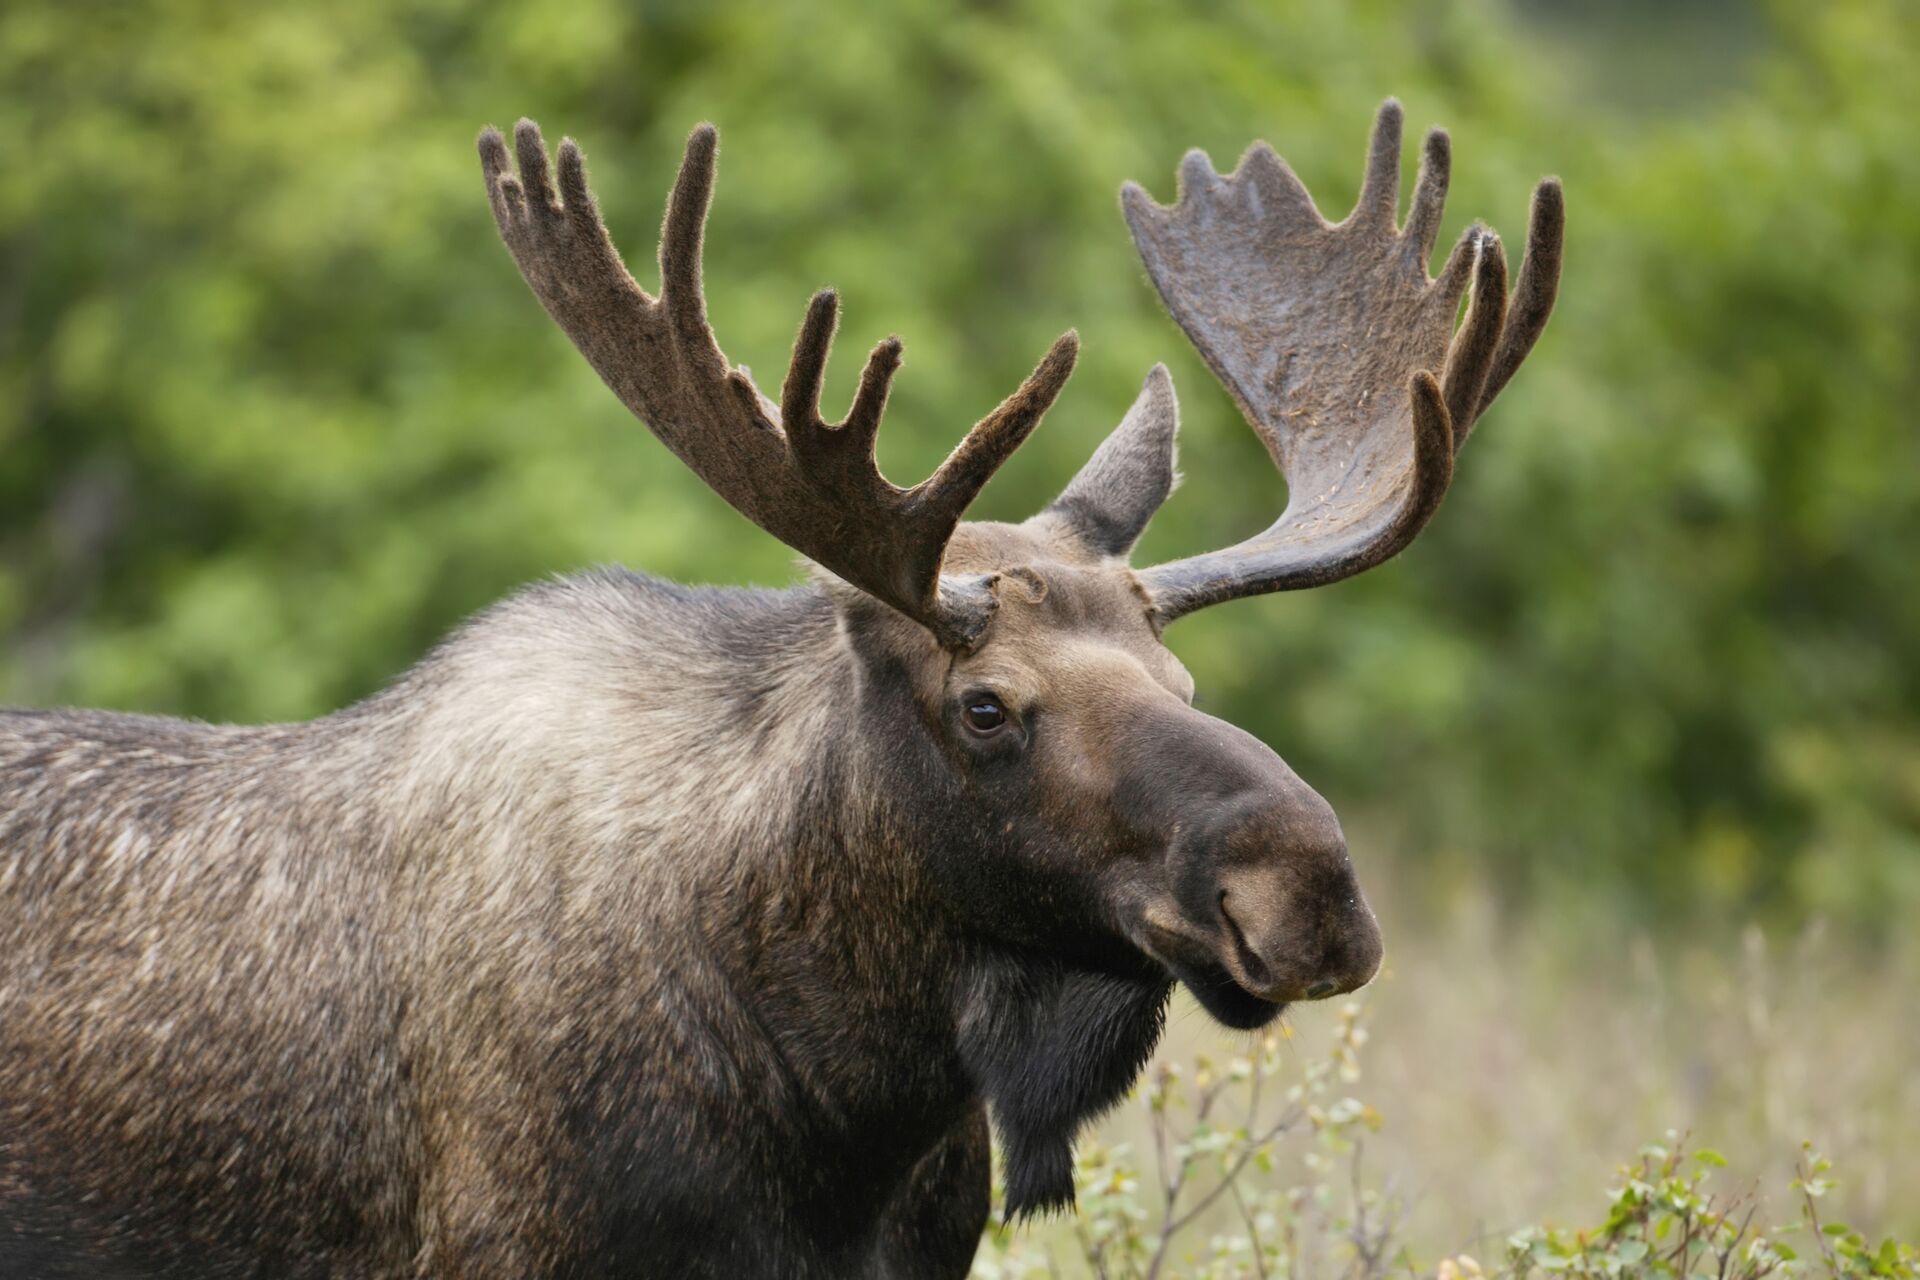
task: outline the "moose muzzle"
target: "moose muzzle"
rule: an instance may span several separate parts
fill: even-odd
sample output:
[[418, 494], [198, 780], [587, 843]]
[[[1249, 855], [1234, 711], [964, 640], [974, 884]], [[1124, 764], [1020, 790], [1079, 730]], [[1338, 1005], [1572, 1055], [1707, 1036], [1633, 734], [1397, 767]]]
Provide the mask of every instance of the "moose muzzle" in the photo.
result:
[[1213, 721], [1204, 733], [1209, 750], [1187, 758], [1189, 787], [1182, 787], [1166, 866], [1172, 903], [1148, 914], [1146, 931], [1151, 950], [1218, 1020], [1239, 1028], [1264, 1025], [1288, 1002], [1320, 999], [1352, 991], [1369, 982], [1379, 968], [1383, 949], [1377, 922], [1361, 891], [1337, 820], [1330, 806], [1269, 749], [1241, 731]]
[[1370, 981], [1380, 965], [1382, 946], [1377, 923], [1361, 892], [1344, 845], [1336, 833], [1333, 840], [1298, 844], [1268, 830], [1271, 824], [1255, 818], [1232, 835], [1217, 879], [1216, 909], [1224, 939], [1219, 958], [1239, 987], [1269, 1002], [1319, 999], [1355, 990]]

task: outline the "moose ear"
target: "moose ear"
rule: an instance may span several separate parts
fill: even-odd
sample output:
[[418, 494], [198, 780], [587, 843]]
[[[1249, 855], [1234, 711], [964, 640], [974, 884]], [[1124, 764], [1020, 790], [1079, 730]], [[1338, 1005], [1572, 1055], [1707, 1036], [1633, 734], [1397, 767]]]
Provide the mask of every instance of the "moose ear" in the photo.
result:
[[1130, 410], [1063, 492], [1042, 514], [1054, 517], [1088, 547], [1103, 556], [1125, 557], [1176, 483], [1175, 442], [1178, 425], [1178, 407], [1171, 379], [1164, 365], [1155, 364]]

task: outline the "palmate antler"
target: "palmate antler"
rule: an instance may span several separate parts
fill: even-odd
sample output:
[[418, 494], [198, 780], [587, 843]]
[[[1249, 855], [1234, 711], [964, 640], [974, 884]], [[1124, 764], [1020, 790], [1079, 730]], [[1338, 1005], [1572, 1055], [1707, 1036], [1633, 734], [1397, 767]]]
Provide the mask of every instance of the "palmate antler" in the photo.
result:
[[515, 128], [516, 176], [500, 133], [488, 128], [478, 141], [488, 193], [502, 235], [533, 292], [619, 398], [716, 492], [755, 523], [842, 578], [925, 625], [945, 647], [965, 648], [977, 642], [993, 612], [988, 580], [940, 576], [945, 546], [966, 507], [998, 467], [1029, 435], [1071, 374], [1078, 337], [1064, 334], [1018, 390], [978, 424], [928, 480], [906, 490], [889, 483], [877, 469], [873, 446], [902, 344], [890, 337], [871, 352], [848, 417], [834, 425], [820, 417], [819, 394], [839, 308], [832, 290], [814, 295], [801, 326], [777, 407], [726, 359], [708, 323], [701, 279], [702, 231], [713, 187], [717, 134], [709, 124], [693, 131], [667, 208], [660, 247], [661, 296], [651, 297], [630, 277], [594, 205], [580, 151], [569, 138], [558, 148], [556, 190], [539, 130], [525, 119]]
[[[1178, 203], [1163, 209], [1132, 183], [1122, 189], [1124, 212], [1149, 273], [1170, 310], [1259, 433], [1290, 486], [1288, 507], [1269, 529], [1236, 545], [1140, 572], [1161, 623], [1227, 599], [1336, 581], [1384, 561], [1412, 541], [1445, 496], [1458, 448], [1541, 335], [1557, 291], [1564, 215], [1560, 187], [1550, 178], [1535, 189], [1526, 259], [1510, 306], [1500, 239], [1477, 223], [1461, 237], [1436, 281], [1426, 274], [1448, 185], [1451, 146], [1444, 131], [1431, 131], [1406, 226], [1396, 229], [1402, 111], [1391, 99], [1378, 112], [1361, 198], [1345, 222], [1328, 225], [1297, 177], [1266, 144], [1256, 144], [1224, 179], [1198, 150], [1183, 161]], [[701, 241], [714, 178], [716, 131], [704, 125], [694, 131], [668, 205], [660, 246], [661, 296], [649, 297], [628, 274], [593, 203], [579, 148], [563, 139], [554, 180], [537, 126], [523, 119], [515, 130], [516, 174], [502, 136], [489, 128], [478, 142], [490, 200], [502, 235], [534, 293], [622, 401], [726, 501], [776, 537], [926, 627], [951, 650], [978, 644], [995, 608], [990, 578], [941, 576], [945, 547], [970, 500], [1036, 425], [1072, 371], [1078, 338], [1066, 333], [1019, 389], [978, 424], [928, 481], [903, 490], [879, 474], [873, 445], [902, 347], [891, 337], [871, 352], [849, 415], [837, 425], [821, 419], [818, 397], [837, 316], [837, 296], [822, 290], [808, 306], [777, 407], [724, 357], [708, 323], [701, 283]], [[1457, 334], [1454, 319], [1470, 283], [1473, 297]]]
[[[1450, 175], [1450, 143], [1443, 130], [1430, 132], [1407, 224], [1396, 229], [1402, 114], [1390, 99], [1377, 114], [1363, 188], [1353, 213], [1338, 225], [1327, 224], [1293, 171], [1263, 142], [1249, 149], [1232, 175], [1222, 179], [1199, 150], [1185, 156], [1176, 206], [1163, 209], [1131, 182], [1123, 189], [1123, 209], [1142, 257], [1169, 310], [1238, 403], [1288, 481], [1289, 504], [1276, 524], [1235, 546], [1144, 570], [1141, 575], [1163, 623], [1226, 599], [1333, 582], [1382, 562], [1408, 544], [1435, 511], [1451, 480], [1454, 455], [1545, 328], [1557, 289], [1564, 217], [1560, 186], [1549, 178], [1535, 190], [1527, 251], [1513, 301], [1507, 303], [1505, 258], [1497, 235], [1475, 224], [1462, 236], [1436, 281], [1426, 274]], [[1454, 316], [1471, 279], [1473, 298], [1457, 335]]]

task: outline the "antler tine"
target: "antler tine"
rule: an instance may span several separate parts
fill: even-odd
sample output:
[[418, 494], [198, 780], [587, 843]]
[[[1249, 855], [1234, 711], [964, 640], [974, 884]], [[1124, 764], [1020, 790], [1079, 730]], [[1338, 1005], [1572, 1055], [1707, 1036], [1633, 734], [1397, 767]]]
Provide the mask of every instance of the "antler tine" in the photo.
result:
[[1476, 413], [1484, 413], [1520, 366], [1543, 332], [1556, 299], [1561, 269], [1565, 216], [1563, 191], [1559, 180], [1550, 177], [1537, 186], [1532, 198], [1528, 237], [1512, 306]]
[[1446, 358], [1443, 388], [1455, 435], [1455, 448], [1463, 443], [1477, 415], [1497, 344], [1501, 338], [1507, 310], [1505, 256], [1499, 237], [1488, 229], [1478, 237], [1471, 298], [1466, 317], [1453, 339]]
[[629, 275], [594, 204], [579, 148], [566, 139], [558, 150], [557, 187], [538, 128], [524, 120], [514, 129], [515, 173], [500, 133], [486, 129], [478, 139], [482, 168], [499, 230], [529, 286], [614, 392], [683, 461], [735, 508], [821, 566], [921, 623], [945, 646], [962, 649], [977, 642], [995, 605], [990, 581], [940, 578], [944, 550], [965, 507], [1051, 404], [1072, 365], [1072, 334], [1060, 342], [1016, 394], [974, 428], [935, 475], [912, 489], [898, 489], [881, 475], [874, 460], [874, 441], [902, 351], [897, 337], [878, 344], [868, 360], [845, 421], [830, 426], [819, 415], [820, 390], [838, 314], [837, 295], [823, 290], [812, 298], [795, 341], [779, 407], [766, 399], [743, 370], [731, 368], [709, 325], [702, 284], [702, 241], [716, 172], [717, 132], [705, 123], [693, 131], [665, 211], [660, 246], [661, 296], [650, 297]]
[[826, 365], [838, 320], [838, 297], [832, 289], [821, 289], [811, 299], [794, 346], [780, 399], [781, 419], [790, 437], [795, 437], [803, 424], [820, 425], [819, 406]]
[[899, 367], [903, 345], [896, 336], [879, 342], [868, 357], [851, 409], [840, 424], [827, 424], [821, 416], [819, 403], [827, 360], [838, 321], [838, 295], [833, 289], [822, 289], [810, 301], [782, 387], [781, 417], [790, 445], [803, 468], [818, 465], [832, 445], [840, 456], [858, 457], [871, 466], [878, 430], [893, 377]]
[[1077, 331], [1070, 330], [1055, 341], [1041, 361], [1016, 391], [977, 423], [933, 476], [915, 490], [917, 499], [930, 509], [951, 511], [956, 519], [1000, 466], [1026, 440], [1060, 393], [1076, 365], [1079, 341]]
[[557, 164], [560, 192], [563, 209], [580, 227], [598, 227], [600, 223], [597, 207], [589, 190], [583, 155], [574, 140], [564, 136], [559, 146]]
[[516, 125], [514, 134], [516, 155], [521, 181], [526, 191], [529, 210], [537, 214], [553, 215], [559, 213], [559, 203], [550, 179], [546, 149], [537, 125], [532, 120], [522, 118]]
[[1422, 161], [1407, 222], [1401, 235], [1415, 263], [1424, 271], [1431, 257], [1438, 233], [1450, 180], [1451, 156], [1450, 138], [1444, 129], [1434, 128], [1428, 134], [1424, 144]]
[[689, 134], [681, 167], [667, 204], [659, 248], [662, 303], [680, 341], [696, 349], [707, 348], [723, 370], [727, 366], [716, 345], [708, 322], [703, 283], [703, 245], [705, 221], [711, 202], [717, 158], [717, 130], [709, 123], [702, 123]]
[[1370, 567], [1394, 556], [1420, 532], [1438, 508], [1450, 486], [1458, 441], [1440, 383], [1426, 370], [1416, 370], [1410, 379], [1409, 394], [1413, 412], [1413, 460], [1408, 496], [1389, 535], [1368, 549], [1370, 562], [1358, 568]]
[[478, 137], [477, 145], [490, 206], [494, 211], [497, 223], [503, 235], [507, 228], [507, 210], [502, 197], [503, 183], [510, 178], [509, 163], [504, 140], [497, 128], [489, 126], [483, 129]]
[[841, 429], [864, 441], [864, 448], [869, 455], [873, 452], [874, 442], [887, 403], [892, 379], [901, 364], [903, 345], [899, 338], [891, 336], [878, 343], [870, 353], [863, 370], [853, 403]]
[[1396, 218], [1402, 145], [1403, 111], [1397, 99], [1389, 97], [1379, 108], [1370, 137], [1368, 161], [1362, 188], [1348, 222], [1392, 229]]
[[[1432, 516], [1452, 479], [1453, 455], [1544, 328], [1558, 278], [1561, 216], [1558, 186], [1544, 183], [1536, 198], [1526, 263], [1510, 310], [1504, 252], [1498, 237], [1477, 223], [1462, 236], [1436, 280], [1426, 274], [1450, 179], [1451, 141], [1443, 130], [1429, 132], [1407, 223], [1394, 235], [1403, 114], [1391, 98], [1376, 114], [1361, 194], [1346, 222], [1327, 225], [1281, 160], [1262, 144], [1224, 181], [1192, 154], [1182, 163], [1179, 203], [1163, 209], [1130, 184], [1123, 191], [1123, 208], [1146, 267], [1169, 310], [1234, 396], [1286, 476], [1289, 506], [1271, 528], [1234, 546], [1146, 570], [1141, 576], [1163, 622], [1225, 599], [1334, 581], [1378, 564], [1404, 548]], [[1472, 285], [1466, 319], [1454, 333], [1459, 300]]]
[[[842, 424], [828, 424], [821, 415], [819, 403], [826, 365], [838, 319], [838, 298], [834, 290], [822, 289], [813, 296], [802, 323], [782, 388], [780, 418], [795, 465], [817, 487], [826, 491], [854, 492], [873, 491], [883, 500], [897, 503], [905, 493], [880, 477], [875, 460], [875, 446], [882, 413], [893, 375], [899, 365], [901, 345], [896, 337], [880, 343], [869, 357], [853, 407]], [[738, 373], [735, 378], [750, 387]]]

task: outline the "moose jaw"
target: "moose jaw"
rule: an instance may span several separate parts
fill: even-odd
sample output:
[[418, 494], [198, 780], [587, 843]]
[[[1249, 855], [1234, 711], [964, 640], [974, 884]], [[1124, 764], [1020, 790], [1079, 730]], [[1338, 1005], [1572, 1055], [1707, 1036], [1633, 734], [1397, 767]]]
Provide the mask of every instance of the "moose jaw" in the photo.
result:
[[1154, 285], [1285, 474], [1290, 502], [1272, 527], [1234, 546], [1135, 571], [1130, 549], [1172, 487], [1177, 405], [1164, 367], [1056, 502], [1022, 524], [962, 523], [966, 507], [1063, 390], [1078, 347], [1070, 332], [924, 483], [901, 489], [878, 473], [873, 444], [903, 348], [890, 338], [871, 352], [847, 417], [828, 424], [818, 402], [839, 303], [824, 291], [808, 305], [777, 404], [724, 356], [705, 317], [700, 247], [717, 164], [715, 130], [695, 129], [666, 211], [657, 298], [636, 285], [611, 242], [570, 139], [552, 163], [535, 125], [479, 138], [486, 189], [502, 236], [533, 291], [617, 396], [730, 505], [818, 566], [790, 591], [691, 589], [611, 569], [533, 587], [478, 616], [380, 695], [311, 724], [234, 728], [90, 712], [0, 713], [0, 1152], [0, 1273], [28, 1275], [964, 1275], [988, 1209], [988, 1116], [1001, 1139], [1012, 1214], [1070, 1203], [1073, 1134], [1123, 1094], [1153, 1049], [1174, 981], [1229, 1027], [1264, 1026], [1290, 1002], [1356, 989], [1376, 971], [1381, 945], [1332, 810], [1263, 743], [1191, 707], [1193, 681], [1159, 639], [1183, 615], [1230, 599], [1338, 581], [1397, 554], [1437, 510], [1462, 443], [1542, 333], [1558, 281], [1563, 212], [1557, 183], [1536, 189], [1526, 256], [1510, 299], [1500, 239], [1476, 223], [1428, 277], [1451, 162], [1447, 135], [1430, 133], [1407, 221], [1396, 225], [1402, 113], [1391, 100], [1379, 111], [1357, 207], [1329, 225], [1283, 160], [1258, 143], [1226, 178], [1190, 152], [1171, 208], [1126, 186], [1121, 206]]

